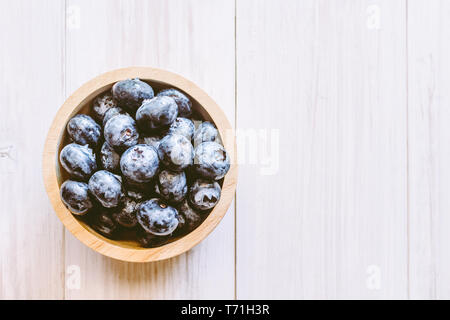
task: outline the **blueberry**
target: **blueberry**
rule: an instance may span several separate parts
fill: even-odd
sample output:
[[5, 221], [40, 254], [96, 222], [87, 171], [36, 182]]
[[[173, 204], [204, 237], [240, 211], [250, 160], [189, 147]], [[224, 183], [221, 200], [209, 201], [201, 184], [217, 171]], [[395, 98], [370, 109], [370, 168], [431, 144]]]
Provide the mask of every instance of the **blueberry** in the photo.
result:
[[143, 144], [137, 145], [130, 148], [125, 151], [120, 160], [120, 166], [122, 173], [128, 181], [139, 183], [149, 182], [158, 170], [159, 166], [159, 162], [158, 155], [156, 151], [153, 147]]
[[185, 137], [180, 135], [174, 134], [169, 134], [162, 139], [158, 148], [158, 154], [160, 159], [166, 167], [172, 170], [178, 171], [182, 170], [193, 164], [194, 152], [193, 147], [190, 141]]
[[126, 195], [130, 198], [136, 200], [142, 200], [146, 197], [145, 193], [137, 190], [133, 190], [131, 188], [130, 190], [126, 190]]
[[138, 142], [140, 144], [146, 144], [155, 148], [156, 149], [158, 149], [160, 141], [162, 138], [161, 136], [157, 135], [154, 135], [150, 136], [140, 136]]
[[105, 126], [104, 131], [105, 140], [117, 151], [122, 152], [131, 147], [137, 144], [139, 136], [134, 119], [127, 115], [117, 115], [108, 120]]
[[105, 113], [102, 123], [104, 127], [108, 121], [113, 117], [117, 115], [128, 115], [129, 117], [129, 114], [121, 108], [119, 107], [114, 107], [110, 109]]
[[192, 111], [192, 103], [187, 96], [178, 90], [174, 89], [166, 89], [161, 91], [156, 95], [159, 96], [168, 96], [173, 98], [178, 106], [178, 110], [179, 116], [183, 117], [187, 117], [191, 115]]
[[221, 193], [221, 189], [219, 184], [214, 181], [210, 181], [202, 179], [197, 179], [192, 185], [189, 190], [189, 201], [193, 207], [199, 210], [208, 210], [216, 206], [216, 205], [220, 199]]
[[189, 232], [195, 229], [202, 221], [202, 216], [198, 213], [192, 208], [187, 200], [184, 200], [180, 205], [178, 208], [179, 216], [179, 222], [178, 229], [183, 230], [185, 230]]
[[143, 183], [138, 183], [130, 181], [125, 177], [123, 184], [125, 191], [126, 195], [136, 200], [139, 200], [148, 199], [155, 195], [154, 192], [154, 184], [153, 179], [151, 182]]
[[169, 202], [177, 203], [183, 200], [187, 193], [187, 185], [186, 176], [184, 172], [177, 172], [166, 170], [164, 170], [159, 173], [157, 181], [158, 188], [158, 192], [163, 199]]
[[178, 113], [178, 108], [175, 102], [171, 97], [156, 97], [150, 100], [145, 101], [142, 105], [138, 110], [136, 114], [136, 119], [140, 129], [146, 132], [153, 132], [157, 130], [162, 130], [167, 128], [174, 122], [177, 117]]
[[101, 234], [109, 238], [113, 238], [117, 229], [117, 225], [116, 223], [112, 218], [110, 213], [104, 209], [100, 212], [89, 216], [90, 226], [95, 230]]
[[62, 166], [72, 177], [85, 181], [87, 181], [92, 174], [97, 170], [97, 166], [95, 156], [93, 152], [90, 148], [86, 146], [82, 146], [75, 143], [72, 143], [65, 146], [62, 150], [60, 154], [60, 162]]
[[79, 114], [70, 119], [67, 125], [67, 130], [69, 135], [73, 141], [81, 145], [88, 145], [94, 147], [99, 143], [101, 136], [101, 128], [89, 115]]
[[118, 172], [120, 167], [120, 154], [117, 153], [108, 143], [109, 142], [104, 142], [104, 143], [100, 151], [100, 159], [103, 169], [113, 172]]
[[137, 219], [136, 212], [140, 204], [139, 202], [132, 198], [128, 197], [123, 197], [122, 203], [120, 207], [113, 211], [112, 216], [115, 222], [124, 227], [129, 228], [134, 228], [137, 224]]
[[89, 181], [89, 189], [92, 195], [100, 202], [103, 207], [107, 208], [111, 208], [116, 207], [119, 205], [123, 195], [122, 184], [119, 177], [105, 170], [101, 170], [93, 174]]
[[191, 141], [193, 137], [195, 129], [194, 123], [189, 119], [185, 118], [178, 117], [171, 125], [168, 131], [169, 134], [177, 134], [185, 136], [189, 141]]
[[60, 192], [60, 196], [62, 200], [65, 205], [73, 214], [78, 215], [84, 215], [94, 206], [90, 198], [89, 193], [88, 185], [82, 182], [67, 180], [61, 185]]
[[217, 143], [213, 142], [204, 142], [197, 146], [195, 150], [195, 155], [194, 164], [193, 168], [196, 173], [202, 177], [209, 179], [218, 180], [224, 177], [230, 168], [230, 160], [228, 155], [226, 151], [223, 146]]
[[141, 203], [137, 212], [138, 221], [142, 228], [147, 232], [155, 235], [162, 236], [168, 235], [172, 233], [177, 227], [178, 223], [178, 213], [176, 209], [172, 207], [167, 205], [159, 199], [154, 198]]
[[110, 92], [107, 92], [99, 96], [93, 101], [92, 108], [93, 114], [95, 119], [100, 123], [102, 123], [105, 115], [107, 111], [108, 111], [112, 108], [117, 107], [117, 103]]
[[148, 233], [141, 229], [137, 232], [138, 241], [142, 247], [146, 248], [157, 247], [165, 244], [170, 240], [171, 236], [157, 236], [150, 233]]
[[121, 81], [115, 83], [112, 89], [113, 96], [117, 101], [119, 105], [134, 114], [141, 105], [144, 100], [148, 99], [152, 99], [154, 96], [154, 92], [151, 86], [137, 78], [135, 79], [129, 79]]
[[216, 127], [212, 123], [208, 122], [202, 122], [198, 127], [195, 132], [194, 137], [194, 146], [196, 147], [202, 143], [205, 142], [216, 142], [220, 144], [221, 144], [219, 133]]

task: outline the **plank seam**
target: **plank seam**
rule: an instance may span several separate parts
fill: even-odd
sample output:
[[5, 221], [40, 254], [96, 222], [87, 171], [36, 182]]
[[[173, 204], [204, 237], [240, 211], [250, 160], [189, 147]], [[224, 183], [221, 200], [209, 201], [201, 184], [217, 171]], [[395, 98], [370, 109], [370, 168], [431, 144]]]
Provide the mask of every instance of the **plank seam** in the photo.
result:
[[409, 157], [410, 159], [409, 145], [409, 34], [408, 30], [409, 26], [408, 16], [409, 10], [408, 4], [408, 0], [405, 0], [405, 22], [406, 26], [405, 30], [406, 42], [406, 102], [406, 196], [407, 226], [406, 227], [407, 239], [407, 298], [411, 300], [410, 275], [410, 270], [411, 250], [410, 243], [411, 239], [410, 234], [410, 174]]

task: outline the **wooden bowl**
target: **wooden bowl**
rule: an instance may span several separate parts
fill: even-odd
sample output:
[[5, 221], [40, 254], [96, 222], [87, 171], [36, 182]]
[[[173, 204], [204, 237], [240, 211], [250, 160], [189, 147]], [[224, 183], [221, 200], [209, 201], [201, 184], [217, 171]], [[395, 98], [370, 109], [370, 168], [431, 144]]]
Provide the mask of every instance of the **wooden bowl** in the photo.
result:
[[[224, 113], [216, 103], [202, 90], [192, 82], [176, 74], [163, 70], [146, 67], [131, 67], [116, 70], [103, 74], [91, 80], [82, 86], [66, 100], [55, 116], [46, 140], [43, 156], [43, 174], [46, 190], [57, 216], [72, 234], [90, 248], [104, 255], [120, 260], [132, 262], [146, 262], [162, 260], [176, 256], [189, 250], [205, 238], [218, 224], [225, 214], [234, 196], [237, 179], [237, 168], [235, 138], [231, 126]], [[108, 239], [97, 233], [86, 224], [75, 218], [60, 200], [60, 185], [68, 178], [67, 174], [61, 167], [59, 163], [59, 152], [68, 141], [66, 126], [70, 118], [79, 113], [90, 113], [90, 107], [93, 100], [97, 95], [110, 89], [116, 81], [137, 77], [147, 82], [158, 92], [161, 88], [173, 87], [182, 91], [190, 97], [193, 104], [193, 110], [206, 120], [213, 121], [218, 129], [222, 140], [231, 160], [231, 167], [223, 181], [221, 198], [217, 205], [200, 226], [188, 234], [160, 247], [154, 248], [142, 248], [134, 241], [117, 241]]]

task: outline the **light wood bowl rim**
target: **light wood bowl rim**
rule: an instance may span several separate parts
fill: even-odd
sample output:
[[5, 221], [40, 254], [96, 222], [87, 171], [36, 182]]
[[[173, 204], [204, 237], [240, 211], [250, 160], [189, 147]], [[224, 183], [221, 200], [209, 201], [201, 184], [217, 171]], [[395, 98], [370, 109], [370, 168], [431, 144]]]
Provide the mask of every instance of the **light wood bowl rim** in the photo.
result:
[[[238, 170], [237, 166], [235, 137], [232, 127], [223, 111], [205, 92], [192, 82], [177, 74], [165, 70], [148, 67], [128, 67], [107, 72], [98, 76], [84, 84], [67, 99], [58, 111], [49, 130], [45, 143], [43, 154], [43, 175], [45, 187], [51, 203], [58, 217], [69, 231], [84, 244], [90, 248], [106, 256], [123, 261], [134, 262], [148, 262], [166, 259], [182, 254], [197, 245], [211, 233], [225, 215], [233, 199], [236, 187]], [[203, 223], [192, 232], [177, 240], [157, 248], [126, 248], [107, 241], [83, 227], [64, 205], [60, 199], [57, 175], [58, 155], [58, 144], [69, 119], [77, 109], [95, 94], [104, 87], [121, 80], [136, 77], [145, 80], [165, 83], [183, 90], [198, 102], [208, 113], [215, 123], [222, 137], [226, 137], [225, 146], [231, 160], [231, 167], [224, 179], [221, 198], [216, 206]]]

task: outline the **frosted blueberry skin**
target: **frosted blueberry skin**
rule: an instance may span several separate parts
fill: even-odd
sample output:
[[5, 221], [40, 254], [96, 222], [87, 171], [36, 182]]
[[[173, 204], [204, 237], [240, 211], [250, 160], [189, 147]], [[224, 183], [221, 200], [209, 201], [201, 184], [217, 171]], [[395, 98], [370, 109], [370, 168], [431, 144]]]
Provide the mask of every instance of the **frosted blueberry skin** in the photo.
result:
[[215, 142], [221, 144], [219, 133], [217, 129], [214, 124], [211, 123], [206, 121], [201, 123], [196, 130], [193, 138], [194, 142], [194, 146], [196, 147], [202, 143], [205, 142]]
[[178, 107], [178, 113], [180, 117], [187, 117], [191, 115], [192, 111], [192, 103], [188, 97], [184, 94], [178, 90], [171, 88], [173, 89], [166, 89], [161, 91], [156, 95], [159, 96], [166, 96], [170, 97], [174, 99]]
[[133, 114], [135, 114], [137, 110], [141, 105], [144, 100], [151, 99], [154, 97], [154, 92], [151, 86], [137, 78], [135, 79], [129, 79], [117, 82], [113, 85], [112, 90], [113, 95], [114, 99], [118, 102], [118, 105], [126, 109]]
[[190, 203], [195, 209], [202, 210], [207, 210], [211, 209], [216, 206], [216, 205], [220, 199], [221, 193], [221, 189], [220, 185], [216, 182], [202, 179], [197, 179], [192, 185], [189, 190], [189, 194], [188, 198]]
[[141, 203], [137, 212], [137, 216], [139, 224], [145, 231], [154, 235], [161, 236], [165, 236], [170, 234], [177, 228], [178, 222], [178, 213], [176, 209], [172, 207], [165, 204], [162, 200], [154, 198]]
[[90, 225], [94, 230], [107, 237], [113, 239], [118, 226], [116, 222], [113, 219], [110, 213], [104, 209], [102, 211], [96, 214], [90, 215], [89, 216], [90, 220], [89, 218]]
[[189, 203], [187, 199], [185, 199], [178, 207], [179, 218], [179, 222], [178, 229], [181, 231], [185, 231], [190, 232], [192, 231], [200, 225], [203, 219], [201, 215], [194, 210]]
[[69, 135], [73, 141], [81, 145], [88, 145], [94, 148], [98, 144], [101, 138], [101, 128], [89, 115], [79, 114], [70, 119], [67, 125], [67, 130]]
[[105, 112], [102, 123], [103, 124], [103, 128], [109, 120], [113, 117], [117, 115], [129, 115], [126, 111], [119, 107], [114, 107]]
[[166, 170], [162, 170], [158, 175], [157, 184], [158, 186], [157, 191], [161, 197], [163, 199], [171, 203], [177, 203], [181, 201], [185, 198], [188, 189], [187, 184], [186, 176], [183, 171], [179, 172]]
[[157, 172], [159, 167], [159, 160], [158, 155], [155, 148], [145, 144], [141, 144], [132, 147], [126, 150], [123, 154], [120, 160], [120, 166], [122, 174], [126, 177], [127, 181], [138, 183], [143, 183], [150, 182], [153, 177]]
[[140, 229], [137, 234], [138, 241], [141, 246], [145, 248], [149, 248], [156, 247], [166, 244], [170, 239], [171, 237], [170, 235], [166, 236], [157, 236], [150, 233], [147, 233], [144, 229]]
[[108, 208], [112, 208], [117, 207], [120, 203], [122, 199], [123, 195], [122, 183], [119, 177], [106, 170], [101, 170], [93, 174], [88, 183], [90, 192], [100, 203], [103, 207]]
[[138, 144], [145, 144], [153, 147], [156, 149], [158, 149], [160, 141], [162, 138], [162, 137], [158, 135], [146, 136], [142, 136], [142, 135], [139, 137]]
[[130, 181], [125, 177], [124, 176], [123, 186], [125, 190], [126, 195], [136, 200], [143, 201], [141, 200], [153, 198], [155, 196], [154, 189], [154, 183], [153, 178], [151, 182], [143, 183], [138, 183]]
[[163, 96], [164, 97], [156, 97], [150, 100], [144, 101], [142, 105], [136, 113], [136, 118], [138, 125], [141, 130], [145, 132], [149, 132], [160, 131], [166, 129], [174, 122], [177, 117], [178, 113], [178, 108], [176, 103], [172, 98]]
[[194, 160], [193, 171], [200, 176], [205, 178], [214, 180], [218, 180], [224, 177], [230, 168], [230, 160], [228, 154], [222, 145], [214, 142], [204, 142], [197, 146], [195, 150], [195, 156]]
[[140, 204], [139, 202], [132, 198], [128, 197], [123, 197], [122, 203], [120, 207], [113, 211], [112, 216], [115, 222], [122, 226], [126, 228], [133, 228], [138, 224], [137, 219], [136, 212]]
[[168, 131], [168, 134], [177, 134], [185, 136], [189, 141], [191, 141], [193, 137], [195, 131], [195, 127], [193, 122], [189, 119], [180, 117], [178, 117], [171, 125]]
[[[148, 196], [148, 192], [144, 186], [146, 185], [144, 184], [135, 184], [135, 185], [127, 181], [126, 177], [123, 182], [123, 187], [125, 191], [125, 195], [130, 198], [139, 202], [143, 201], [144, 199], [149, 198]], [[150, 186], [147, 188], [149, 189], [152, 187]]]
[[82, 182], [67, 180], [61, 185], [60, 192], [60, 197], [64, 204], [73, 214], [81, 216], [86, 214], [94, 206], [90, 198], [89, 193], [88, 185]]
[[126, 190], [126, 195], [130, 198], [137, 201], [142, 200], [144, 200], [146, 197], [145, 193], [137, 190]]
[[120, 160], [121, 156], [107, 143], [109, 142], [104, 142], [100, 151], [100, 161], [103, 169], [107, 170], [108, 171], [118, 173], [120, 168]]
[[185, 137], [181, 135], [175, 134], [169, 134], [164, 137], [160, 142], [158, 149], [158, 154], [159, 158], [164, 165], [169, 169], [176, 171], [181, 171], [193, 164], [194, 154], [194, 150], [192, 145], [190, 141]]
[[92, 108], [94, 118], [100, 123], [102, 123], [106, 112], [113, 108], [117, 107], [117, 104], [110, 91], [99, 96], [93, 101]]
[[60, 153], [60, 162], [62, 166], [67, 172], [72, 177], [83, 181], [87, 181], [90, 177], [97, 169], [97, 165], [95, 156], [92, 150], [87, 146], [82, 146], [76, 143], [72, 143], [65, 146]]
[[136, 123], [133, 118], [127, 115], [116, 115], [109, 120], [106, 124], [104, 130], [104, 136], [106, 141], [118, 152], [122, 152], [138, 143], [139, 134], [137, 130]]

